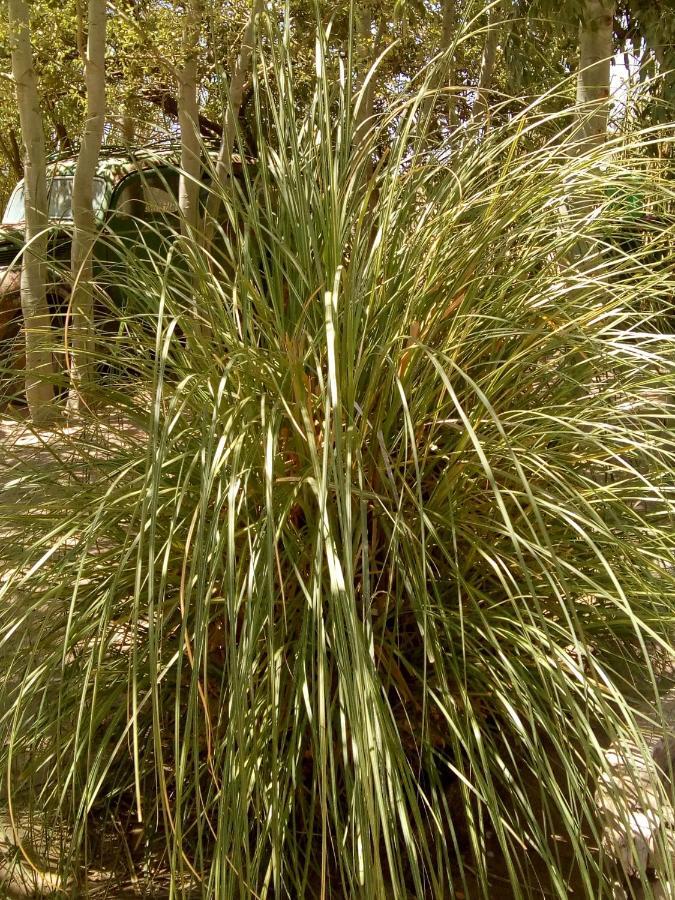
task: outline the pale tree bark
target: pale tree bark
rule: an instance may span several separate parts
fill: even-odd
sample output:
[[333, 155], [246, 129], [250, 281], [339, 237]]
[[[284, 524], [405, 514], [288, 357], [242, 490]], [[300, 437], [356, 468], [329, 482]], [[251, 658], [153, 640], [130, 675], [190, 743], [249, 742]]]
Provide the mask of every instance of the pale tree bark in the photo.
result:
[[46, 296], [47, 206], [46, 160], [43, 125], [35, 72], [33, 67], [28, 6], [23, 0], [8, 0], [12, 73], [16, 88], [23, 144], [25, 148], [24, 183], [25, 218], [25, 242], [21, 278], [21, 305], [24, 323], [26, 354], [26, 395], [30, 413], [34, 424], [43, 426], [54, 418], [53, 368], [50, 336], [51, 326]]
[[[374, 56], [371, 46], [372, 41], [373, 21], [372, 9], [369, 0], [363, 0], [357, 5], [355, 34], [356, 46], [355, 60], [356, 68], [356, 81], [355, 86], [358, 106], [355, 111], [354, 126], [354, 145], [359, 146], [364, 140], [373, 123], [374, 109], [374, 87], [372, 78], [366, 81]], [[368, 160], [368, 171], [372, 170], [372, 161]]]
[[355, 46], [353, 55], [356, 79], [354, 83], [356, 103], [353, 126], [352, 147], [362, 154], [362, 167], [360, 173], [372, 218], [373, 239], [375, 237], [376, 219], [374, 215], [380, 195], [377, 179], [372, 178], [374, 170], [373, 154], [376, 148], [376, 142], [372, 134], [376, 124], [375, 90], [374, 71], [371, 75], [371, 69], [377, 58], [381, 47], [381, 39], [373, 0], [361, 0], [355, 7]]
[[609, 107], [610, 67], [613, 47], [612, 40], [612, 30], [615, 5], [614, 0], [585, 0], [579, 35], [580, 56], [577, 83], [576, 110], [577, 126], [575, 136], [578, 151], [583, 152], [603, 143], [606, 138]]
[[502, 2], [490, 4], [487, 13], [488, 18], [486, 35], [482, 53], [475, 105], [476, 111], [488, 117], [490, 107], [488, 95], [492, 85], [494, 71], [501, 29], [502, 10]]
[[[454, 76], [453, 61], [449, 53], [457, 27], [457, 13], [455, 0], [443, 0], [442, 9], [441, 31], [439, 48], [440, 56], [435, 65], [434, 71], [429, 83], [427, 95], [421, 107], [421, 115], [422, 121], [431, 132], [436, 133], [437, 122], [430, 126], [430, 121], [437, 105], [438, 91], [451, 88], [455, 80]], [[453, 92], [448, 89], [447, 102], [447, 124], [449, 129], [453, 129], [457, 125], [456, 100]]]
[[178, 72], [179, 89], [178, 94], [178, 112], [181, 137], [181, 170], [179, 186], [179, 203], [181, 214], [181, 227], [184, 234], [193, 234], [199, 225], [200, 150], [198, 76], [199, 41], [201, 30], [201, 22], [203, 10], [201, 0], [188, 0], [184, 13], [183, 33], [182, 64]]
[[[598, 148], [606, 141], [609, 109], [610, 70], [613, 47], [613, 17], [615, 5], [614, 0], [584, 0], [579, 33], [579, 62], [575, 114], [575, 124], [571, 136], [570, 153], [572, 157], [581, 156]], [[587, 236], [589, 220], [597, 206], [597, 199], [588, 190], [587, 179], [578, 177], [575, 164], [574, 177], [570, 179], [570, 190], [566, 204], [572, 220], [570, 225], [578, 235], [571, 249], [570, 260], [579, 271], [586, 276], [598, 263], [600, 250], [596, 241]], [[582, 166], [586, 167], [586, 160], [581, 160]]]
[[[441, 50], [446, 54], [445, 63], [445, 71], [442, 83], [446, 88], [450, 89], [456, 80], [451, 60], [448, 55], [457, 26], [455, 5], [454, 0], [444, 0], [441, 39]], [[448, 128], [452, 129], [457, 125], [456, 100], [454, 93], [449, 90], [447, 101], [447, 116]]]
[[251, 67], [256, 20], [264, 7], [264, 0], [252, 0], [251, 12], [243, 33], [239, 54], [230, 81], [227, 100], [224, 114], [222, 138], [215, 168], [216, 182], [208, 200], [205, 214], [204, 233], [206, 247], [211, 243], [215, 229], [216, 219], [220, 206], [219, 186], [225, 185], [232, 175], [232, 158], [237, 130], [237, 123], [243, 100], [244, 89]]
[[74, 224], [71, 254], [71, 274], [73, 282], [71, 305], [71, 343], [69, 411], [76, 412], [82, 400], [86, 399], [94, 380], [94, 290], [92, 266], [93, 249], [96, 236], [96, 222], [93, 204], [94, 181], [104, 132], [106, 106], [105, 79], [106, 0], [88, 0], [88, 29], [84, 65], [87, 102], [86, 120], [74, 178], [72, 207]]

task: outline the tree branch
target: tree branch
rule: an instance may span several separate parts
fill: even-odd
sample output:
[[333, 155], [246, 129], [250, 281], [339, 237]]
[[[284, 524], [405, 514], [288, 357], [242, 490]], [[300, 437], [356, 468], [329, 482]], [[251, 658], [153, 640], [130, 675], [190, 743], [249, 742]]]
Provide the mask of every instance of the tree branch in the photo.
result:
[[[176, 97], [166, 88], [157, 87], [144, 90], [139, 96], [139, 98], [160, 108], [165, 114], [174, 119], [178, 120], [178, 103]], [[200, 114], [198, 120], [200, 132], [203, 136], [218, 137], [222, 136], [222, 126], [218, 123], [214, 122], [204, 115]]]

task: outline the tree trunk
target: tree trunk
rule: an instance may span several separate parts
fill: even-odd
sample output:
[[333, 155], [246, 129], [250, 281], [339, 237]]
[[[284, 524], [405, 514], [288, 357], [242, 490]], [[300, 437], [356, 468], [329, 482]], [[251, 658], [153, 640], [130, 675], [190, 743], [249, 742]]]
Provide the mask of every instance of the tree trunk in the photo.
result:
[[[438, 92], [445, 88], [451, 87], [454, 81], [453, 63], [449, 53], [457, 27], [456, 14], [456, 5], [454, 0], [443, 0], [441, 33], [439, 50], [441, 57], [435, 65], [435, 69], [429, 83], [428, 93], [421, 107], [421, 118], [430, 132], [430, 136], [436, 134], [438, 127], [438, 122], [431, 123], [438, 97]], [[448, 129], [453, 129], [457, 123], [455, 95], [449, 91], [447, 98], [447, 123]]]
[[215, 169], [216, 178], [213, 190], [208, 199], [204, 225], [205, 245], [209, 245], [213, 237], [220, 201], [219, 191], [231, 177], [232, 169], [232, 157], [237, 129], [237, 122], [242, 104], [245, 84], [250, 71], [253, 49], [253, 43], [256, 18], [264, 9], [264, 0], [252, 0], [251, 13], [243, 34], [239, 55], [230, 82], [223, 123], [223, 133]]
[[[356, 54], [356, 93], [358, 100], [358, 106], [355, 111], [354, 126], [354, 145], [357, 146], [363, 142], [372, 123], [374, 111], [374, 92], [372, 79], [366, 83], [373, 56], [370, 46], [372, 38], [372, 13], [370, 3], [366, 0], [359, 4], [356, 14]], [[369, 172], [372, 168], [372, 160], [367, 167]]]
[[23, 143], [25, 147], [24, 186], [25, 214], [25, 242], [21, 278], [21, 304], [24, 324], [26, 351], [26, 396], [32, 420], [37, 425], [47, 424], [55, 415], [52, 375], [53, 371], [50, 334], [50, 318], [46, 297], [47, 211], [46, 161], [43, 125], [35, 73], [33, 68], [28, 7], [24, 0], [8, 0], [12, 72], [16, 87]]
[[580, 56], [577, 84], [576, 112], [577, 126], [575, 133], [579, 153], [589, 150], [603, 142], [606, 138], [609, 106], [610, 62], [612, 55], [612, 32], [614, 9], [615, 5], [614, 0], [584, 0], [583, 15], [579, 34]]
[[179, 71], [179, 87], [178, 110], [181, 139], [181, 170], [179, 186], [179, 203], [181, 214], [181, 230], [187, 235], [194, 233], [199, 224], [199, 188], [201, 171], [200, 152], [198, 86], [198, 65], [199, 41], [201, 29], [202, 3], [198, 0], [191, 0], [184, 13], [183, 41], [183, 64]]
[[[451, 61], [448, 55], [457, 26], [455, 5], [453, 0], [444, 0], [441, 39], [441, 49], [446, 55], [444, 78], [442, 84], [447, 88], [451, 88], [456, 80]], [[447, 124], [449, 129], [453, 129], [457, 124], [456, 98], [454, 93], [449, 90], [447, 101]]]
[[96, 233], [96, 220], [93, 205], [93, 187], [104, 130], [105, 116], [105, 68], [106, 0], [89, 0], [87, 45], [84, 62], [87, 99], [86, 121], [74, 178], [72, 207], [74, 224], [71, 254], [72, 297], [71, 348], [71, 380], [68, 407], [71, 412], [77, 411], [81, 400], [85, 399], [93, 384], [94, 364], [94, 291], [92, 265], [92, 256]]
[[488, 94], [491, 89], [500, 32], [500, 24], [502, 9], [502, 4], [498, 3], [490, 6], [487, 12], [488, 19], [486, 36], [482, 54], [475, 106], [476, 112], [485, 114], [486, 119], [489, 115], [489, 103]]

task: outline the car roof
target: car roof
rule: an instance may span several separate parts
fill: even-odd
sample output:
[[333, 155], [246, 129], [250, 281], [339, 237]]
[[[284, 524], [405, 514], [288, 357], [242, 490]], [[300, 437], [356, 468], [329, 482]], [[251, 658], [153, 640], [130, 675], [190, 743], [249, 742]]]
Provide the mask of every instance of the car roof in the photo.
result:
[[[103, 147], [99, 156], [95, 175], [114, 185], [128, 175], [138, 171], [145, 171], [167, 166], [178, 169], [180, 165], [180, 150], [175, 146], [165, 149], [148, 147], [131, 150], [115, 147]], [[73, 176], [76, 168], [78, 155], [70, 155], [65, 157], [49, 160], [47, 168], [48, 177]], [[241, 166], [241, 157], [237, 154], [232, 154], [232, 162], [236, 168]], [[218, 152], [208, 147], [208, 153], [214, 163]]]

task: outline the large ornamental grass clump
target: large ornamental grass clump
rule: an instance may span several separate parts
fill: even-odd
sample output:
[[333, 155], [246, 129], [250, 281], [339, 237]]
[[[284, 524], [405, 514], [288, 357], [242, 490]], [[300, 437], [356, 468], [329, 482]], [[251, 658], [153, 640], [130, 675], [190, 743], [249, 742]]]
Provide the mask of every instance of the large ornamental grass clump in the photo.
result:
[[170, 873], [174, 896], [249, 897], [473, 897], [569, 895], [571, 877], [580, 895], [603, 896], [612, 865], [600, 852], [593, 793], [606, 741], [633, 730], [633, 708], [658, 688], [656, 661], [668, 657], [675, 599], [673, 501], [672, 183], [664, 176], [662, 133], [616, 138], [583, 157], [560, 149], [565, 122], [534, 106], [490, 127], [474, 122], [430, 149], [419, 88], [355, 144], [345, 76], [318, 38], [315, 95], [299, 113], [290, 64], [271, 38], [260, 52], [255, 93], [261, 144], [241, 178], [219, 185], [221, 230], [208, 250], [196, 234], [151, 259], [128, 256], [125, 299], [101, 345], [101, 406], [75, 432], [47, 441], [35, 466], [23, 456], [5, 478], [0, 616], [3, 801], [30, 812], [59, 846], [60, 875], [73, 893], [85, 866], [102, 866], [111, 835], [130, 869]]

